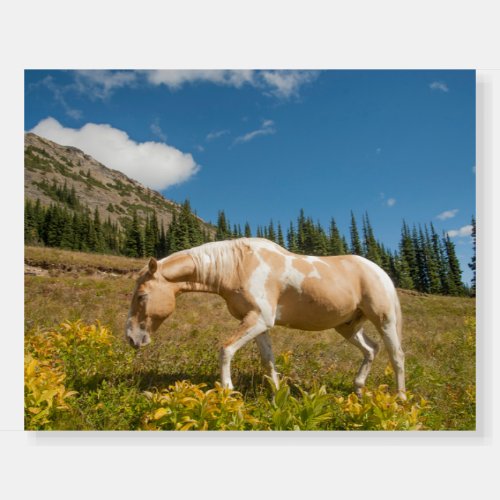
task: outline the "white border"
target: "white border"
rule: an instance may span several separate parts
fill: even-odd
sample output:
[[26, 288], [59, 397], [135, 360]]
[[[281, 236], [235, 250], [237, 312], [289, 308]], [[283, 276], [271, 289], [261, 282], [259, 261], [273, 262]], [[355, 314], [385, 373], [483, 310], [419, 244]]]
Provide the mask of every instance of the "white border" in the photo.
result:
[[[0, 428], [9, 429], [22, 428], [22, 280], [22, 168], [22, 135], [23, 69], [40, 67], [124, 68], [493, 68], [497, 60], [497, 18], [484, 1], [473, 5], [422, 0], [415, 5], [392, 1], [342, 3], [341, 8], [333, 2], [224, 1], [163, 3], [145, 0], [140, 3], [90, 0], [70, 5], [58, 0], [28, 1], [10, 5], [0, 34], [3, 53], [0, 133], [4, 163], [2, 190], [2, 227], [9, 229], [2, 246], [4, 281], [2, 288], [2, 360], [0, 367], [2, 406]], [[478, 433], [443, 436], [422, 433], [415, 437], [357, 435], [344, 437], [300, 436], [294, 438], [255, 434], [243, 440], [229, 436], [126, 436], [121, 433], [47, 434], [0, 431], [0, 457], [3, 474], [0, 492], [39, 498], [137, 497], [156, 496], [266, 498], [313, 498], [326, 495], [379, 498], [460, 498], [491, 497], [497, 492], [496, 471], [499, 460], [498, 439], [495, 435], [499, 399], [493, 384], [499, 375], [493, 361], [500, 358], [493, 335], [500, 330], [493, 312], [497, 301], [498, 265], [494, 259], [498, 253], [499, 178], [493, 167], [493, 157], [498, 159], [499, 113], [500, 80], [498, 72], [479, 70], [478, 143], [478, 281], [480, 285], [478, 365], [480, 412]]]

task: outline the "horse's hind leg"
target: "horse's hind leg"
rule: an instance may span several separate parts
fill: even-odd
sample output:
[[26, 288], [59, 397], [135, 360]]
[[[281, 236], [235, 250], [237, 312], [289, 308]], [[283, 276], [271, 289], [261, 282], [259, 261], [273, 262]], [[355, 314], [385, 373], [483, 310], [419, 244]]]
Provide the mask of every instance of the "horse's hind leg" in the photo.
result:
[[369, 373], [370, 373], [374, 359], [379, 350], [379, 345], [368, 337], [365, 333], [363, 329], [361, 329], [348, 339], [350, 342], [361, 350], [364, 356], [363, 361], [359, 369], [355, 379], [355, 385], [356, 393], [359, 397], [361, 395], [361, 391], [364, 387]]
[[279, 388], [279, 383], [278, 374], [276, 370], [275, 364], [274, 353], [273, 355], [271, 340], [268, 331], [266, 331], [256, 337], [255, 339], [260, 351], [261, 358], [262, 364], [264, 368], [268, 374], [272, 379], [276, 388]]
[[366, 380], [371, 370], [372, 365], [379, 348], [378, 344], [368, 337], [364, 332], [363, 328], [361, 328], [353, 334], [351, 329], [340, 327], [336, 329], [352, 344], [359, 348], [363, 354], [364, 358], [362, 363], [355, 378], [355, 382], [354, 382], [356, 394], [360, 396], [366, 382]]
[[387, 320], [386, 322], [380, 325], [376, 325], [382, 337], [390, 359], [391, 364], [395, 373], [398, 393], [398, 395], [402, 400], [406, 400], [405, 387], [405, 359], [403, 350], [402, 350], [400, 338], [397, 331], [396, 320]]

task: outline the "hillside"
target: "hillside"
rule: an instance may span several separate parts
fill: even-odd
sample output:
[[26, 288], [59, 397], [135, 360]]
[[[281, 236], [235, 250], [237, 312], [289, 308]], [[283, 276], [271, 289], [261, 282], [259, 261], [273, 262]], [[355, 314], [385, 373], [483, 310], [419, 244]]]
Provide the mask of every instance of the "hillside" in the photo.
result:
[[25, 133], [25, 199], [34, 201], [38, 199], [44, 207], [54, 203], [65, 205], [64, 201], [56, 192], [57, 188], [62, 189], [65, 184], [69, 193], [73, 189], [79, 204], [90, 209], [93, 214], [96, 207], [102, 220], [110, 219], [112, 223], [118, 223], [123, 229], [135, 210], [141, 219], [155, 211], [159, 224], [167, 228], [171, 223], [173, 213], [180, 210], [180, 205], [166, 199], [159, 193], [146, 187], [118, 171], [108, 168], [84, 152], [74, 147], [60, 145], [31, 133]]

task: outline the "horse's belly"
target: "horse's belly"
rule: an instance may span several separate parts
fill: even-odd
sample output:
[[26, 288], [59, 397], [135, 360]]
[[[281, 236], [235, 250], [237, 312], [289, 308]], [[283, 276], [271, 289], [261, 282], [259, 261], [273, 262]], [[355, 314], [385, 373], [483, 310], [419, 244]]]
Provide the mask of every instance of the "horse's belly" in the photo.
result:
[[351, 297], [347, 297], [334, 300], [327, 296], [316, 296], [308, 294], [290, 293], [285, 293], [278, 303], [276, 311], [275, 324], [292, 328], [315, 331], [333, 328], [347, 321], [351, 318], [357, 307]]

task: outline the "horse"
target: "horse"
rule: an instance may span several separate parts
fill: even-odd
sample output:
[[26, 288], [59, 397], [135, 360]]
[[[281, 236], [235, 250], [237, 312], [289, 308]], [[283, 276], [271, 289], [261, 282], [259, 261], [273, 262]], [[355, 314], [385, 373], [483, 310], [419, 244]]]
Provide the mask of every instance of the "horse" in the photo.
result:
[[230, 369], [231, 361], [236, 352], [249, 342], [255, 340], [259, 349], [263, 366], [277, 388], [279, 384], [269, 331], [275, 325], [308, 331], [334, 329], [363, 353], [363, 360], [354, 380], [355, 392], [360, 395], [380, 346], [364, 332], [363, 325], [367, 319], [374, 325], [382, 338], [395, 374], [398, 397], [405, 399], [404, 353], [401, 346], [402, 334], [402, 316], [399, 300], [392, 280], [379, 266], [364, 257], [351, 255], [316, 257], [295, 254], [266, 239], [258, 238], [241, 238], [233, 240], [213, 242], [177, 252], [159, 261], [152, 257], [137, 277], [125, 330], [126, 339], [136, 348], [149, 344], [153, 333], [174, 312], [177, 295], [189, 292], [215, 293], [223, 298], [231, 315], [241, 322], [238, 327], [220, 349], [220, 371], [222, 387], [233, 389]]

